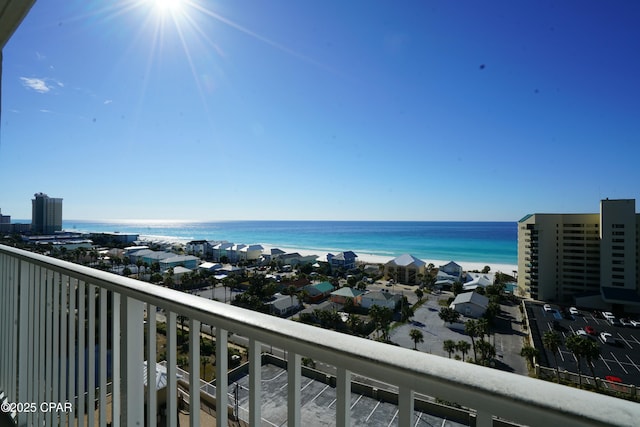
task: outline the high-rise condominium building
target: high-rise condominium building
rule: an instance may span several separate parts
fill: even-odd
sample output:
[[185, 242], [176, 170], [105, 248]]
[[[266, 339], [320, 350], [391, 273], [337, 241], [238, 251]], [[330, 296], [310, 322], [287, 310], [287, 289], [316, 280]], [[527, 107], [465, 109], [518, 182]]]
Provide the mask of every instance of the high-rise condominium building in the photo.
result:
[[577, 304], [584, 307], [599, 308], [611, 308], [617, 311], [640, 311], [638, 245], [640, 233], [640, 215], [635, 212], [635, 199], [601, 200], [599, 213], [581, 214], [530, 214], [521, 219], [518, 224], [518, 290], [520, 294], [538, 300]]
[[31, 229], [34, 234], [51, 234], [62, 229], [62, 198], [51, 198], [43, 193], [36, 193], [32, 202], [32, 222]]

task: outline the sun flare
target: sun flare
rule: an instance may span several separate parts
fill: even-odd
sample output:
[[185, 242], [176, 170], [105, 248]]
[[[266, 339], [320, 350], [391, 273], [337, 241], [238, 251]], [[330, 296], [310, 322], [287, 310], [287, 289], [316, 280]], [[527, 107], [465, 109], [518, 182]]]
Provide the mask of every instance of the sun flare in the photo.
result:
[[157, 12], [163, 15], [166, 14], [175, 14], [180, 12], [182, 8], [184, 1], [182, 0], [150, 0], [153, 7]]

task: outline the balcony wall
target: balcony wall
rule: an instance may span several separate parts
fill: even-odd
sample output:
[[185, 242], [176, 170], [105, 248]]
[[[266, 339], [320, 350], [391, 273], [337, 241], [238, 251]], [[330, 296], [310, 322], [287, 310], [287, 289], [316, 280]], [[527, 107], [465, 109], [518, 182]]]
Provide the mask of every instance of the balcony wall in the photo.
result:
[[[8, 402], [72, 402], [73, 413], [35, 411], [15, 413], [17, 425], [106, 425], [107, 411], [112, 411], [114, 426], [154, 425], [157, 404], [155, 392], [144, 392], [143, 361], [150, 360], [149, 373], [155, 372], [156, 348], [156, 320], [150, 315], [145, 325], [145, 313], [155, 313], [158, 306], [167, 314], [167, 362], [169, 390], [176, 390], [176, 316], [189, 317], [191, 377], [199, 377], [200, 355], [198, 331], [202, 322], [214, 326], [217, 334], [216, 401], [219, 426], [227, 425], [227, 337], [230, 332], [249, 338], [250, 386], [250, 425], [260, 425], [262, 396], [260, 391], [262, 343], [288, 351], [288, 426], [300, 426], [301, 356], [337, 366], [335, 425], [349, 425], [351, 418], [349, 414], [351, 374], [355, 373], [394, 385], [399, 389], [399, 426], [414, 426], [414, 395], [418, 393], [457, 403], [475, 411], [476, 426], [491, 426], [497, 418], [531, 426], [580, 425], [636, 425], [640, 415], [640, 405], [631, 402], [376, 342], [250, 311], [55, 259], [0, 245], [0, 392]], [[167, 409], [169, 422], [176, 423], [177, 393], [168, 393]], [[192, 381], [189, 402], [199, 408], [199, 383]], [[200, 425], [199, 411], [190, 411], [192, 426]], [[115, 393], [107, 397], [107, 386], [110, 382]], [[149, 420], [145, 424], [145, 402]], [[108, 360], [106, 348], [112, 351]], [[99, 375], [84, 375], [96, 371]]]

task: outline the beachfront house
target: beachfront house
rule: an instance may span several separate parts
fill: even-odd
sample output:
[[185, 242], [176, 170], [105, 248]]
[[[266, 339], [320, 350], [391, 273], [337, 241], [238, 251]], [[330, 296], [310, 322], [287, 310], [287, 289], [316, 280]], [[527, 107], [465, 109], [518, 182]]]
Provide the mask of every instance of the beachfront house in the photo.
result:
[[261, 258], [260, 260], [261, 264], [269, 264], [270, 262], [275, 260], [280, 256], [285, 254], [285, 251], [282, 250], [277, 248], [271, 248], [262, 252]]
[[263, 246], [257, 244], [253, 244], [243, 247], [245, 248], [240, 249], [239, 254], [239, 259], [243, 261], [255, 261], [260, 259], [264, 250]]
[[494, 274], [489, 273], [485, 274], [481, 273], [467, 273], [466, 277], [467, 281], [463, 285], [464, 291], [472, 291], [480, 287], [485, 288], [488, 286], [493, 284], [494, 280]]
[[206, 271], [212, 273], [213, 273], [223, 267], [221, 263], [204, 262], [199, 265], [198, 268], [201, 271]]
[[208, 243], [206, 240], [195, 240], [188, 242], [185, 246], [185, 252], [188, 254], [195, 255], [201, 257], [205, 257], [207, 253]]
[[187, 268], [192, 270], [197, 268], [200, 261], [198, 257], [190, 255], [178, 255], [172, 254], [172, 257], [163, 258], [158, 261], [162, 270], [170, 268], [175, 268], [179, 266]]
[[214, 245], [212, 249], [212, 257], [213, 261], [220, 262], [224, 258], [228, 259], [227, 251], [231, 249], [234, 244], [230, 242], [221, 242]]
[[404, 254], [386, 263], [384, 267], [385, 276], [396, 281], [396, 282], [406, 284], [417, 284], [419, 280], [419, 275], [425, 276], [426, 268], [426, 263], [423, 261], [409, 254]]
[[[185, 274], [190, 273], [194, 270], [180, 266], [175, 266], [177, 267], [173, 267], [173, 279], [175, 284], [181, 284], [182, 282], [182, 278]], [[169, 269], [168, 269], [164, 271], [164, 275], [169, 273]]]
[[284, 265], [289, 265], [293, 267], [298, 265], [311, 264], [315, 263], [318, 257], [315, 255], [310, 255], [304, 256], [296, 252], [297, 253], [289, 253], [281, 255], [277, 258], [278, 263]]
[[446, 264], [439, 267], [439, 272], [442, 272], [448, 275], [453, 277], [457, 281], [461, 281], [462, 276], [463, 272], [463, 268], [458, 264], [453, 261]]
[[463, 292], [465, 293], [458, 294], [454, 300], [450, 305], [450, 307], [466, 317], [480, 318], [486, 311], [489, 303], [488, 298], [475, 292]]
[[350, 251], [345, 251], [347, 252], [342, 252], [335, 255], [328, 253], [326, 257], [329, 264], [332, 272], [334, 272], [340, 269], [346, 271], [351, 270], [356, 268], [356, 264], [357, 256], [354, 252]]
[[347, 299], [351, 299], [356, 307], [361, 304], [361, 299], [364, 292], [354, 288], [348, 287], [344, 287], [330, 293], [330, 301], [339, 304], [346, 304]]
[[299, 308], [300, 304], [298, 297], [295, 295], [285, 295], [278, 293], [276, 293], [271, 301], [267, 302], [267, 306], [269, 307], [269, 313], [279, 316], [285, 316], [289, 315], [293, 313]]
[[402, 296], [383, 291], [375, 291], [373, 292], [369, 292], [361, 296], [361, 307], [368, 309], [374, 306], [384, 307], [389, 309], [394, 310], [397, 304], [401, 300]]
[[306, 293], [306, 300], [310, 303], [317, 303], [325, 298], [327, 298], [335, 288], [330, 282], [322, 282], [316, 284], [305, 286], [304, 289]]

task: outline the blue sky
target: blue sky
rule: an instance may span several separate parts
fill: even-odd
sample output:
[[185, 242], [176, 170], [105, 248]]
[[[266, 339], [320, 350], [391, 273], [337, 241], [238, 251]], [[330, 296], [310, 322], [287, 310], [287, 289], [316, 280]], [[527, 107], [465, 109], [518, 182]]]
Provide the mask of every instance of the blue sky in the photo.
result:
[[632, 1], [477, 1], [328, 2], [183, 0], [171, 8], [151, 0], [121, 1], [39, 0], [4, 49], [0, 154], [0, 209], [15, 219], [30, 218], [31, 196], [39, 191], [64, 199], [64, 219], [174, 219], [197, 220], [250, 219], [407, 220], [516, 220], [532, 212], [597, 212], [600, 198], [640, 198], [640, 54], [640, 3]]

